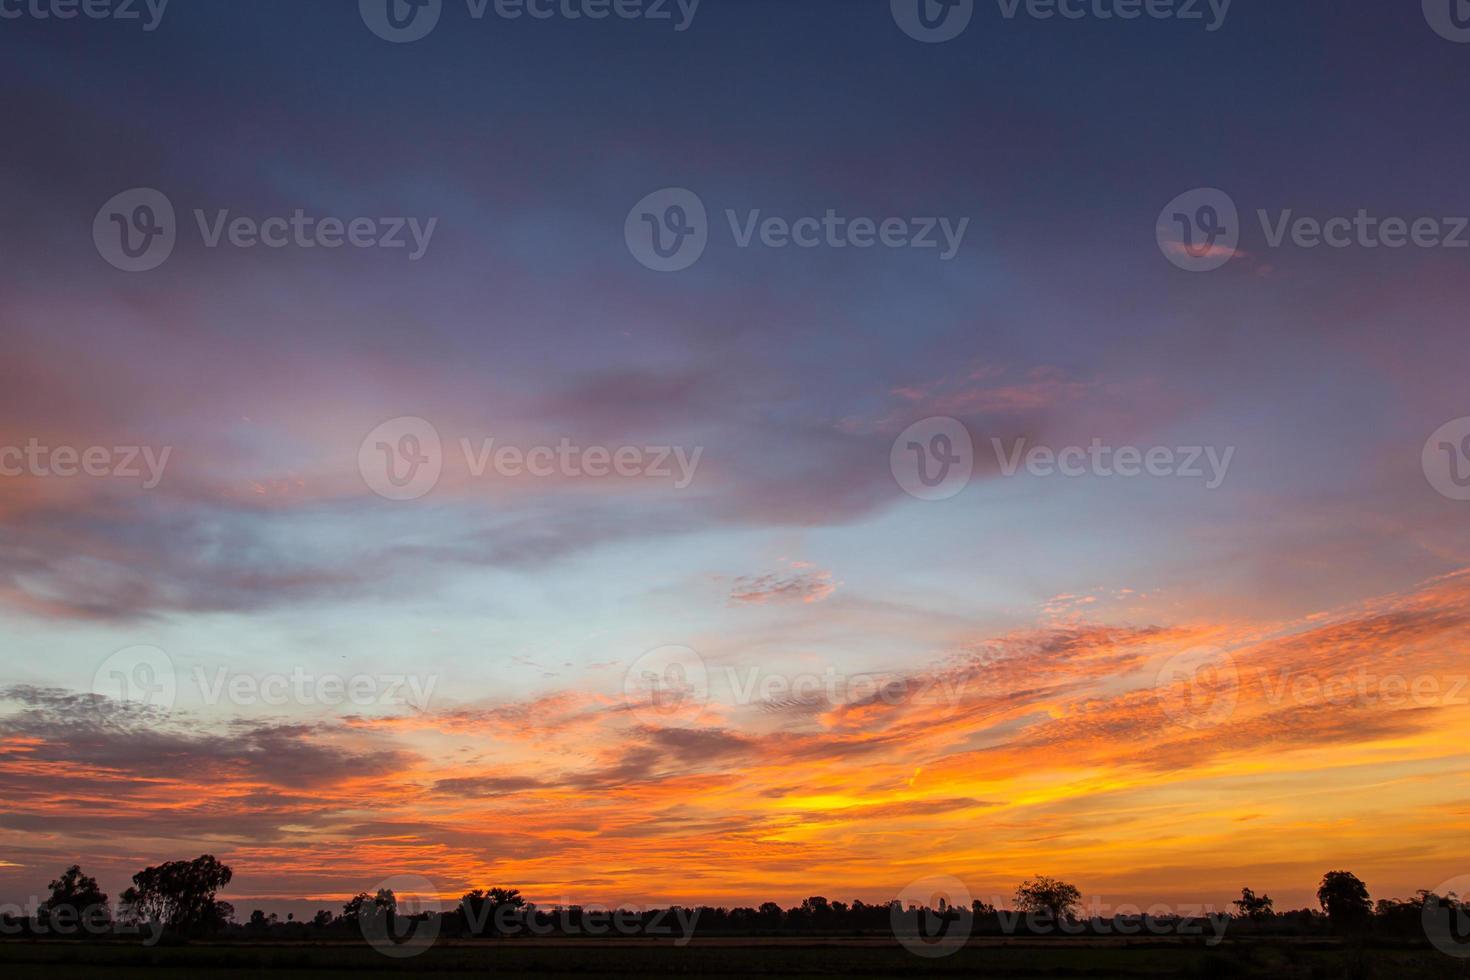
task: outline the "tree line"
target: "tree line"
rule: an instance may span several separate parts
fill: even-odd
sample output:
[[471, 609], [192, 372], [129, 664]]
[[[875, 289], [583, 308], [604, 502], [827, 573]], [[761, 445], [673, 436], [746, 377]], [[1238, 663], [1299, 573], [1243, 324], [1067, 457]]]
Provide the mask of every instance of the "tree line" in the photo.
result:
[[[436, 935], [458, 938], [495, 938], [527, 934], [598, 935], [669, 935], [671, 926], [702, 933], [759, 935], [880, 933], [894, 930], [898, 915], [920, 913], [942, 924], [960, 921], [973, 933], [1084, 933], [1106, 921], [1084, 909], [1079, 888], [1046, 875], [1027, 880], [1018, 887], [1008, 910], [976, 900], [963, 909], [938, 900], [935, 908], [889, 903], [842, 902], [815, 895], [790, 908], [771, 901], [752, 907], [677, 906], [669, 909], [623, 910], [576, 906], [537, 907], [512, 887], [476, 888], [464, 894], [455, 908], [442, 912], [400, 913], [398, 899], [390, 888], [352, 896], [338, 912], [321, 908], [308, 921], [253, 910], [244, 922], [236, 922], [234, 906], [216, 896], [234, 877], [231, 868], [208, 853], [190, 861], [172, 861], [137, 872], [114, 909], [96, 881], [75, 864], [49, 883], [50, 895], [30, 915], [0, 914], [0, 934], [44, 936], [114, 936], [148, 925], [161, 934], [183, 939], [225, 935], [289, 940], [354, 936], [371, 921], [431, 922]], [[1408, 934], [1420, 929], [1427, 904], [1470, 915], [1470, 896], [1440, 895], [1422, 889], [1409, 900], [1381, 899], [1374, 903], [1364, 882], [1348, 871], [1326, 873], [1317, 891], [1318, 907], [1278, 913], [1270, 896], [1245, 887], [1227, 919], [1256, 934], [1273, 935], [1380, 932]], [[1183, 921], [1192, 917], [1137, 914], [1134, 918]]]

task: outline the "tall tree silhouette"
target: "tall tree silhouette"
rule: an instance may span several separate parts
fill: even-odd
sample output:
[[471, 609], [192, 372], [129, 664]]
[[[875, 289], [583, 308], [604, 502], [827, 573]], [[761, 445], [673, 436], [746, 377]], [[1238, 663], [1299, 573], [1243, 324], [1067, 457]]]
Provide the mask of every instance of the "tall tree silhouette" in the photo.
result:
[[168, 928], [187, 936], [212, 931], [226, 924], [233, 913], [233, 907], [216, 899], [216, 893], [232, 879], [232, 869], [211, 855], [203, 855], [191, 861], [175, 861], [147, 868], [133, 876], [134, 884], [123, 893], [120, 900], [132, 919], [161, 923]]
[[1271, 918], [1274, 913], [1273, 900], [1267, 895], [1256, 896], [1250, 888], [1243, 888], [1240, 899], [1233, 901], [1240, 915], [1253, 921], [1261, 921]]

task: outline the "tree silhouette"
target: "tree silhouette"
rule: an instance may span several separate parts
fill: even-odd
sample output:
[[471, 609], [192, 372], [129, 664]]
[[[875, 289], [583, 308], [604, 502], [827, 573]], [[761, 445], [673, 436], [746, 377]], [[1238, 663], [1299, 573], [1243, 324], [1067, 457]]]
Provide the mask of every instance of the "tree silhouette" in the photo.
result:
[[1322, 908], [1334, 925], [1350, 925], [1367, 918], [1372, 909], [1368, 891], [1364, 883], [1354, 875], [1345, 871], [1330, 871], [1324, 877], [1317, 893]]
[[63, 925], [79, 923], [100, 928], [105, 927], [110, 921], [107, 895], [101, 891], [96, 880], [84, 874], [78, 865], [72, 865], [58, 878], [50, 882], [51, 896], [40, 908], [41, 917], [47, 921]]
[[203, 855], [191, 861], [175, 861], [147, 868], [133, 876], [134, 885], [123, 892], [121, 900], [132, 919], [161, 923], [168, 928], [187, 935], [212, 931], [226, 924], [233, 915], [233, 905], [216, 900], [216, 892], [232, 879], [232, 869], [211, 855]]
[[1268, 895], [1256, 896], [1250, 888], [1243, 888], [1240, 899], [1233, 902], [1239, 911], [1240, 915], [1253, 921], [1262, 921], [1270, 918], [1274, 915], [1273, 901]]
[[468, 932], [473, 936], [496, 935], [500, 932], [497, 917], [503, 909], [518, 911], [527, 905], [517, 889], [493, 887], [487, 890], [474, 889], [463, 896], [458, 910]]
[[1056, 920], [1071, 916], [1081, 901], [1081, 895], [1076, 887], [1056, 879], [1039, 875], [1036, 879], [1028, 879], [1019, 886], [1015, 894], [1015, 901], [1018, 911], [1044, 915]]
[[255, 909], [250, 916], [246, 926], [254, 931], [262, 932], [266, 931], [278, 921], [278, 916], [274, 913], [266, 914], [263, 910]]
[[365, 892], [360, 892], [346, 903], [343, 908], [343, 918], [355, 921], [361, 918], [385, 914], [391, 916], [397, 913], [396, 895], [392, 889], [380, 889], [372, 897]]

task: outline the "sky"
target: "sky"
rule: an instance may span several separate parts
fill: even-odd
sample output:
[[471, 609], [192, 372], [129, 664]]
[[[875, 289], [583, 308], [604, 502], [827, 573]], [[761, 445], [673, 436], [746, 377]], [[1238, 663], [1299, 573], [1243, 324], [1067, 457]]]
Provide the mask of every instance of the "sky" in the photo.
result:
[[[1467, 628], [1470, 432], [1465, 392], [1466, 133], [1458, 114], [1470, 53], [1415, 4], [1200, 4], [1204, 18], [1042, 17], [981, 1], [958, 36], [922, 41], [899, 0], [725, 0], [618, 7], [661, 16], [513, 17], [453, 0], [421, 39], [395, 38], [367, 0], [173, 0], [156, 19], [58, 18], [0, 1], [0, 79], [7, 92], [0, 311], [0, 901], [25, 903], [74, 861], [116, 895], [142, 866], [211, 852], [233, 867], [236, 906], [310, 911], [404, 873], [428, 878], [448, 902], [470, 887], [513, 886], [541, 902], [792, 904], [809, 895], [884, 902], [918, 879], [947, 874], [987, 901], [1047, 873], [1105, 904], [1227, 903], [1244, 885], [1301, 908], [1326, 870], [1347, 867], [1388, 898], [1470, 873]], [[1337, 248], [1279, 228], [1360, 215], [1437, 227], [1440, 242], [1390, 247], [1364, 232]], [[1225, 195], [1236, 240], [1197, 254], [1166, 230]], [[1159, 450], [1158, 466], [1123, 476], [1117, 449]], [[648, 229], [679, 245], [669, 272]], [[141, 269], [119, 232], [147, 243]]]

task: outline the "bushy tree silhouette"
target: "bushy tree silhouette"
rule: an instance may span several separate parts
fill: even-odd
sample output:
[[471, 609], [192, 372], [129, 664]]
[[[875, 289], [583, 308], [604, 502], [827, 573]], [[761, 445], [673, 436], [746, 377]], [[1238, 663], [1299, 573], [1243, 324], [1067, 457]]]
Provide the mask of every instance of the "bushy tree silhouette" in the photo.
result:
[[392, 889], [379, 889], [375, 895], [369, 895], [365, 892], [360, 892], [344, 905], [342, 919], [356, 921], [362, 918], [377, 915], [395, 915], [397, 910], [396, 895]]
[[1372, 908], [1368, 889], [1359, 878], [1347, 871], [1330, 871], [1324, 877], [1317, 893], [1320, 905], [1335, 927], [1353, 926], [1368, 918]]
[[194, 935], [214, 931], [227, 923], [233, 916], [233, 905], [215, 900], [217, 892], [232, 880], [233, 870], [210, 855], [203, 855], [191, 861], [175, 861], [147, 868], [133, 876], [133, 886], [125, 890], [120, 899], [130, 918], [136, 921], [156, 922], [184, 935]]
[[1071, 916], [1081, 903], [1081, 894], [1075, 886], [1050, 877], [1040, 876], [1023, 882], [1014, 894], [1017, 911], [1047, 916], [1057, 921]]
[[500, 930], [496, 919], [525, 908], [526, 903], [517, 889], [493, 887], [489, 889], [474, 889], [463, 896], [458, 910], [468, 934], [475, 936], [498, 935]]
[[84, 874], [79, 865], [72, 865], [58, 878], [50, 882], [51, 895], [40, 907], [40, 919], [66, 927], [80, 924], [96, 929], [104, 928], [109, 924], [111, 916], [108, 906], [108, 896], [102, 892], [96, 879]]

